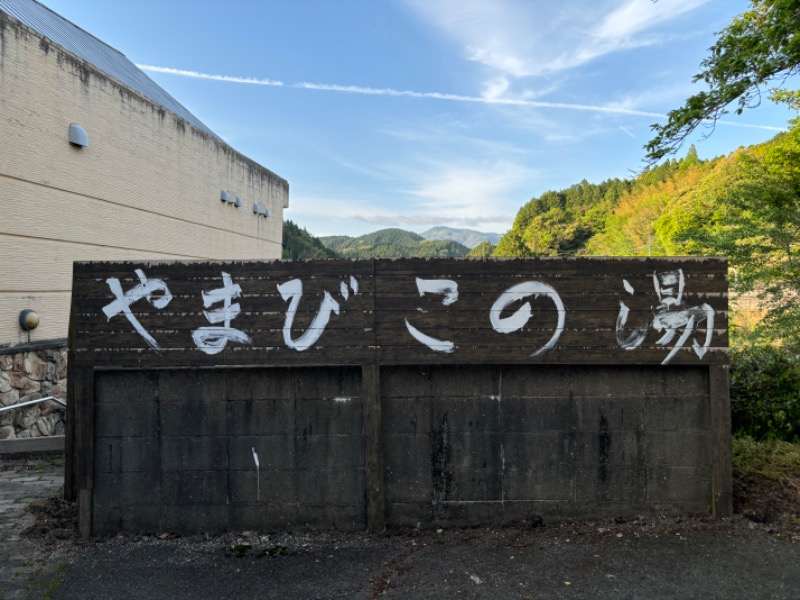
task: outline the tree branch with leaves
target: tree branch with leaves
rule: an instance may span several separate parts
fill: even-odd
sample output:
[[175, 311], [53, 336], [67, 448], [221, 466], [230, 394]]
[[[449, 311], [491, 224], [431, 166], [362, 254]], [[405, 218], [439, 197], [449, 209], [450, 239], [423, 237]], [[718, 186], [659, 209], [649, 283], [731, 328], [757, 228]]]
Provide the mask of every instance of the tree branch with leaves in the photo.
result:
[[704, 81], [709, 88], [688, 98], [683, 106], [668, 113], [667, 123], [651, 125], [656, 135], [645, 146], [647, 161], [652, 164], [676, 152], [689, 135], [702, 124], [714, 125], [721, 116], [730, 112], [729, 106], [735, 102], [735, 113], [740, 114], [745, 110], [759, 105], [766, 90], [774, 86], [771, 95], [772, 99], [785, 102], [796, 108], [800, 105], [800, 92], [784, 88], [788, 79], [800, 72], [800, 0], [751, 0], [751, 9], [734, 18], [730, 25], [718, 33], [717, 42], [709, 49], [710, 55], [701, 62], [702, 71], [694, 76], [693, 82]]

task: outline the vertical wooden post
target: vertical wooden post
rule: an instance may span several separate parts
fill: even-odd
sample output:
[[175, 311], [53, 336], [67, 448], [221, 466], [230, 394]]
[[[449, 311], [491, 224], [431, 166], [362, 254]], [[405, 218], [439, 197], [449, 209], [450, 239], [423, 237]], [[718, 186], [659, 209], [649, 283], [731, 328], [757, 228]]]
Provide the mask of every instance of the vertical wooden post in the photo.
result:
[[73, 488], [76, 493], [79, 504], [79, 529], [82, 536], [87, 538], [91, 533], [91, 497], [93, 490], [94, 464], [94, 373], [92, 368], [80, 368], [73, 371], [73, 393], [72, 401], [74, 405], [73, 446]]
[[383, 472], [381, 425], [380, 373], [378, 364], [362, 365], [363, 407], [365, 450], [365, 467], [367, 524], [369, 532], [380, 533], [385, 529], [385, 506]]
[[67, 502], [73, 502], [77, 501], [77, 489], [75, 483], [75, 444], [74, 440], [75, 434], [75, 407], [76, 397], [75, 386], [78, 369], [74, 366], [75, 362], [74, 354], [70, 349], [68, 356], [67, 396], [66, 419], [65, 444], [64, 500]]
[[78, 524], [80, 536], [85, 539], [91, 537], [92, 529], [91, 512], [92, 514], [92, 491], [87, 489], [81, 489], [78, 498]]
[[711, 365], [709, 369], [709, 381], [712, 439], [711, 455], [712, 473], [712, 514], [716, 517], [728, 517], [733, 514], [732, 481], [731, 417], [729, 387], [729, 367], [725, 365]]
[[76, 382], [78, 370], [75, 354], [76, 342], [76, 296], [75, 281], [77, 280], [75, 264], [73, 262], [73, 271], [72, 276], [73, 286], [70, 304], [70, 314], [68, 326], [67, 395], [65, 445], [64, 501], [75, 503], [78, 499], [75, 470], [76, 466], [75, 439], [75, 428]]

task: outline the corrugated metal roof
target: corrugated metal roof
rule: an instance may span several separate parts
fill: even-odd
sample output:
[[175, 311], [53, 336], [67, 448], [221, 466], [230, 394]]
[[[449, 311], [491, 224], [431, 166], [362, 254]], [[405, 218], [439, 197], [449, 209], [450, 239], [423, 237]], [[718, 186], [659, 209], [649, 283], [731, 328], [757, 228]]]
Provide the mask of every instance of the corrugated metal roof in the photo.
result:
[[5, 12], [28, 27], [84, 60], [166, 109], [213, 136], [219, 138], [212, 131], [188, 110], [151, 79], [123, 54], [41, 4], [33, 0], [0, 0], [0, 11]]

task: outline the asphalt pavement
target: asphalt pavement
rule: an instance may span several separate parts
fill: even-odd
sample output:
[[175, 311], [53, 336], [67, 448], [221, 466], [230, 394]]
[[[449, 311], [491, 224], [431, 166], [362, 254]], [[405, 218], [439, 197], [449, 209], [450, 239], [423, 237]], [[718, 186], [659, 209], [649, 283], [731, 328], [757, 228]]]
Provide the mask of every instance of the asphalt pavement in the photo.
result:
[[739, 517], [720, 521], [702, 517], [677, 519], [654, 516], [636, 519], [496, 528], [389, 531], [382, 535], [303, 531], [266, 535], [255, 531], [213, 536], [175, 537], [166, 533], [81, 540], [63, 535], [54, 538], [41, 526], [24, 535], [35, 519], [23, 507], [57, 494], [63, 481], [63, 464], [32, 460], [0, 463], [0, 599], [183, 599], [407, 599], [447, 598], [526, 599], [789, 599], [800, 598], [800, 535]]
[[38, 542], [20, 534], [34, 523], [34, 517], [27, 509], [32, 502], [59, 494], [63, 485], [63, 457], [13, 455], [9, 457], [0, 457], [0, 600], [13, 600], [30, 597], [32, 583], [36, 580], [50, 554]]

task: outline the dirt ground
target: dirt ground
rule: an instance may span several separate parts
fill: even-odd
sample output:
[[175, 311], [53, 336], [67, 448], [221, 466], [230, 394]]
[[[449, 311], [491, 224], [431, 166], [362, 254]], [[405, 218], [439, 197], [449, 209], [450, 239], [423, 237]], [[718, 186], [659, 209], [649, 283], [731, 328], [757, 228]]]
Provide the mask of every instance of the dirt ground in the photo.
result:
[[766, 524], [777, 532], [787, 535], [796, 535], [800, 530], [800, 478], [788, 478], [784, 481], [767, 483], [754, 477], [746, 477], [734, 470], [733, 492], [734, 506], [734, 513], [755, 522]]

